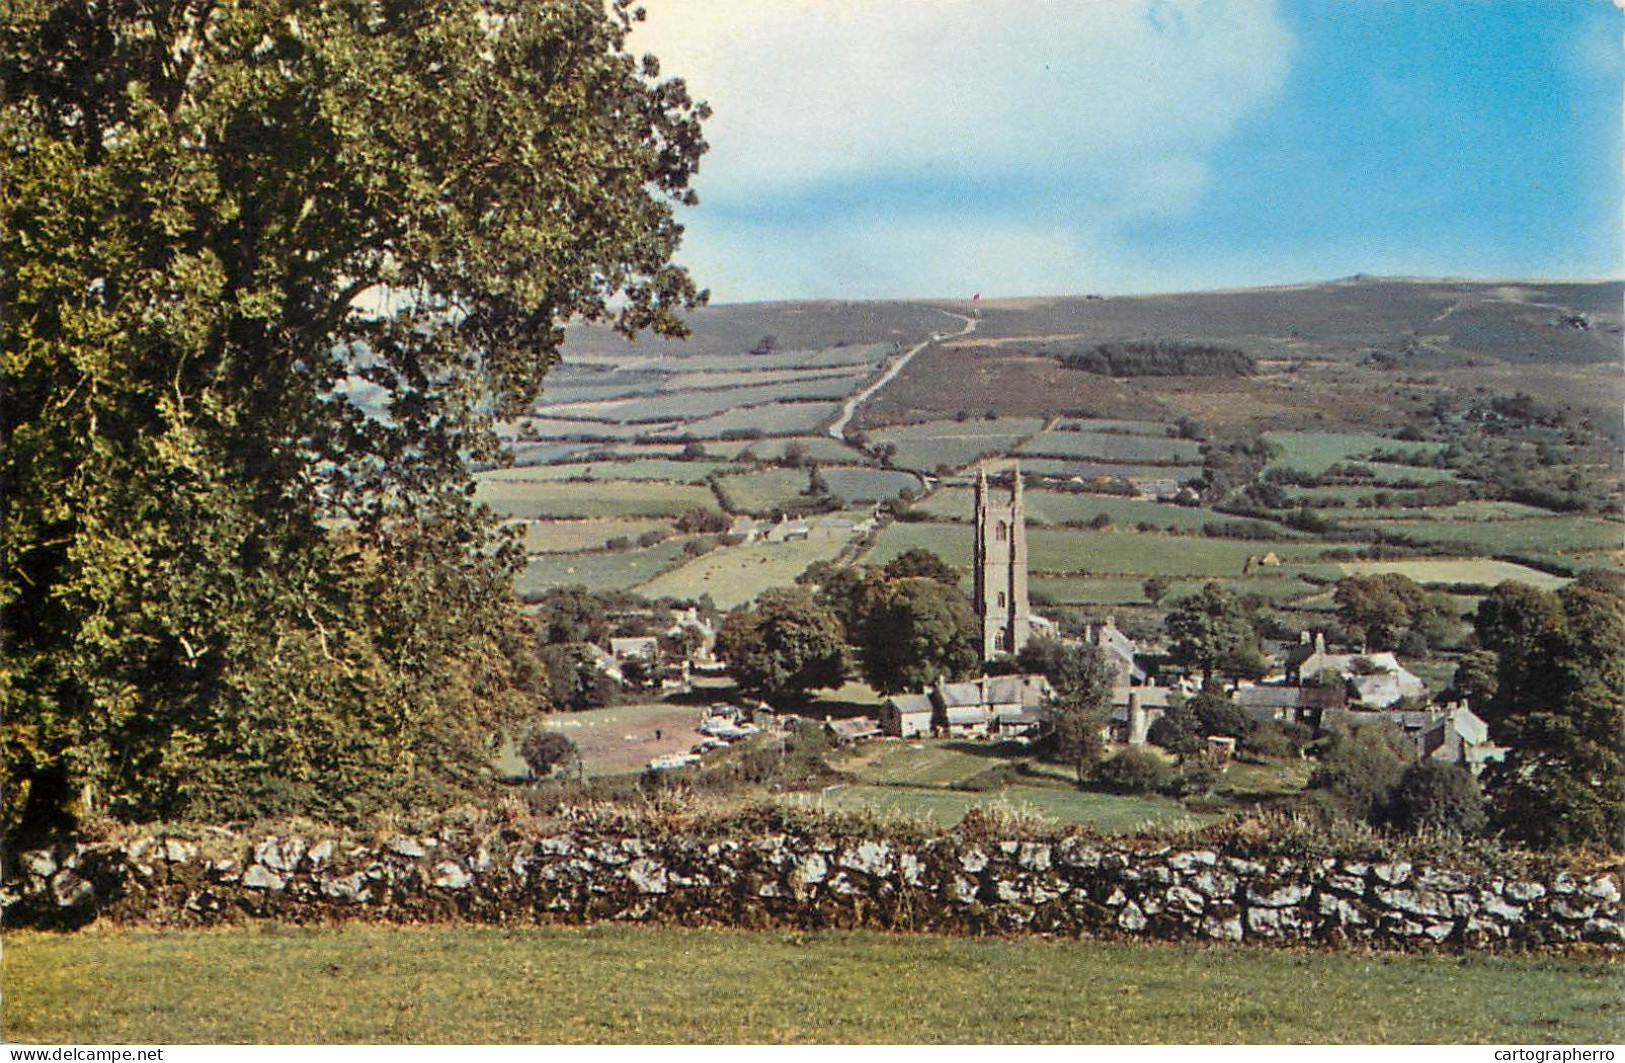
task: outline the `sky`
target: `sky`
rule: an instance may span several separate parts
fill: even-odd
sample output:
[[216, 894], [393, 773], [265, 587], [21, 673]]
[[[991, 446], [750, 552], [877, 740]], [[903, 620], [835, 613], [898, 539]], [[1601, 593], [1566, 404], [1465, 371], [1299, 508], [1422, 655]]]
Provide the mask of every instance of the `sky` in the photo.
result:
[[1124, 294], [1309, 282], [1353, 275], [1605, 278], [1625, 277], [1625, 46], [1625, 0], [641, 0], [649, 13], [629, 47], [659, 57], [663, 76], [679, 76], [714, 110], [697, 185], [701, 206], [680, 213], [688, 232], [679, 258], [720, 303], [785, 299]]

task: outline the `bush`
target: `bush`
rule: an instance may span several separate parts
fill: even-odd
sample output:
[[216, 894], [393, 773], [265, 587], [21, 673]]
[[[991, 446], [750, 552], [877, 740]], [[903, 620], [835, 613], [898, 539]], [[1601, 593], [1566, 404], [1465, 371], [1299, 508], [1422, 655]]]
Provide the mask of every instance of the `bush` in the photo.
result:
[[1413, 833], [1424, 829], [1452, 831], [1464, 835], [1478, 834], [1488, 824], [1484, 798], [1477, 781], [1466, 769], [1454, 764], [1424, 761], [1412, 765], [1406, 769], [1387, 804], [1386, 817], [1389, 824], [1401, 830]]
[[1183, 765], [1161, 788], [1162, 793], [1179, 798], [1186, 798], [1206, 794], [1216, 786], [1220, 778], [1220, 771], [1210, 764], [1202, 761], [1193, 761]]
[[558, 731], [542, 729], [534, 729], [527, 733], [521, 742], [519, 751], [532, 776], [538, 778], [548, 775], [556, 766], [580, 759], [577, 748], [572, 740]]
[[1094, 772], [1094, 779], [1101, 786], [1113, 792], [1128, 794], [1147, 794], [1156, 792], [1168, 785], [1173, 776], [1173, 769], [1156, 754], [1137, 748], [1127, 748], [1097, 765]]

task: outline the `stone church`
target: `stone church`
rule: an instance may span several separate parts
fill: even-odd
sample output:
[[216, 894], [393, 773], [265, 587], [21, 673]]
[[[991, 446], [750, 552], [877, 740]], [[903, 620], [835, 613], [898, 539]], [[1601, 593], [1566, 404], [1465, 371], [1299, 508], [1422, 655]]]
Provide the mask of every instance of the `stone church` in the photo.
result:
[[980, 630], [982, 659], [987, 660], [1001, 653], [1014, 654], [1027, 645], [1032, 635], [1033, 624], [1029, 608], [1027, 582], [1027, 557], [1020, 466], [1012, 466], [1009, 490], [989, 485], [985, 467], [979, 464], [975, 490], [974, 606]]

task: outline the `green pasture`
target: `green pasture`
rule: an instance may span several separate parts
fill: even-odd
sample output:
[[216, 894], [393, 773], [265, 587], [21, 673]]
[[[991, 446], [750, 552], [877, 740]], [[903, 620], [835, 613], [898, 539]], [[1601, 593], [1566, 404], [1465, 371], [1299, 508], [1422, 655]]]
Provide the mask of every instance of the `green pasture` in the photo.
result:
[[535, 482], [573, 480], [596, 481], [660, 481], [678, 483], [698, 483], [715, 471], [730, 467], [728, 462], [705, 460], [690, 461], [656, 457], [632, 460], [583, 460], [539, 466], [527, 466], [493, 470], [479, 474], [480, 482]]
[[1074, 426], [1082, 432], [1103, 432], [1163, 436], [1167, 434], [1168, 426], [1160, 422], [1151, 421], [1065, 418], [1057, 422], [1057, 428]]
[[896, 497], [905, 491], [919, 491], [922, 486], [920, 479], [910, 472], [855, 466], [825, 466], [820, 470], [830, 493], [847, 504], [875, 502]]
[[[1143, 593], [1144, 578], [1125, 578], [1103, 577], [1075, 578], [1041, 576], [1030, 579], [1029, 588], [1032, 593], [1045, 595], [1059, 605], [1127, 605], [1150, 606]], [[1255, 595], [1275, 604], [1286, 604], [1320, 592], [1321, 588], [1290, 575], [1265, 575], [1223, 579], [1222, 584], [1239, 595]], [[1173, 581], [1161, 603], [1164, 608], [1173, 600], [1199, 592], [1208, 581], [1204, 578]], [[1276, 570], [1264, 569], [1268, 574]]]
[[1138, 481], [1168, 480], [1178, 484], [1200, 477], [1203, 470], [1199, 465], [1141, 465], [1021, 456], [1020, 467], [1024, 473], [1087, 480], [1102, 478], [1116, 478]]
[[595, 591], [627, 589], [650, 580], [656, 575], [684, 561], [684, 545], [697, 540], [685, 537], [666, 540], [651, 547], [615, 552], [558, 553], [531, 557], [515, 581], [515, 591], [521, 595], [539, 592], [555, 587], [582, 584]]
[[799, 444], [809, 459], [821, 463], [839, 463], [863, 460], [862, 452], [826, 435], [806, 435], [752, 440], [706, 440], [701, 443], [708, 452], [723, 457], [750, 460], [774, 461], [780, 459], [791, 444]]
[[608, 420], [622, 423], [685, 420], [704, 418], [740, 407], [758, 406], [776, 402], [842, 398], [856, 388], [857, 377], [844, 376], [832, 379], [817, 377], [763, 385], [755, 385], [700, 391], [671, 391], [642, 397], [590, 403], [577, 403], [547, 407], [545, 412], [558, 417]]
[[1043, 419], [1018, 417], [989, 419], [973, 416], [963, 420], [949, 419], [924, 421], [884, 427], [869, 433], [872, 439], [895, 442], [926, 439], [951, 438], [1030, 436], [1040, 431], [1045, 423]]
[[1364, 528], [1405, 537], [1426, 545], [1437, 544], [1473, 548], [1487, 555], [1517, 554], [1526, 551], [1562, 552], [1625, 548], [1625, 525], [1604, 519], [1572, 516], [1468, 521], [1435, 519], [1413, 520], [1343, 520], [1345, 526]]
[[[1200, 530], [1206, 523], [1235, 521], [1239, 518], [1201, 507], [1189, 507], [1110, 495], [1096, 495], [1035, 489], [1025, 491], [1023, 497], [1029, 522], [1039, 524], [1084, 524], [1103, 514], [1109, 517], [1113, 525], [1127, 529], [1145, 521], [1160, 529]], [[974, 514], [974, 488], [951, 487], [939, 490], [917, 504], [915, 508], [941, 520], [971, 521]]]
[[950, 937], [870, 932], [702, 930], [603, 924], [581, 927], [304, 927], [258, 924], [209, 932], [110, 929], [72, 934], [9, 933], [2, 982], [7, 1040], [24, 1044], [546, 1044], [1093, 1043], [1616, 1044], [1625, 1033], [1620, 1010], [1621, 968], [1617, 961], [1526, 956], [1323, 953], [1197, 945], [1119, 944], [1026, 937]]
[[806, 502], [810, 478], [809, 469], [772, 467], [720, 477], [716, 483], [730, 511], [760, 515], [797, 502]]
[[527, 553], [565, 553], [601, 549], [610, 539], [625, 538], [635, 541], [640, 535], [659, 529], [670, 531], [672, 526], [669, 520], [649, 518], [620, 520], [609, 519], [526, 521], [518, 525], [521, 532], [521, 542]]
[[815, 561], [832, 559], [847, 545], [844, 539], [810, 539], [775, 543], [760, 542], [720, 548], [656, 576], [636, 588], [644, 597], [693, 599], [709, 593], [719, 609], [727, 609], [752, 600], [768, 588], [792, 585], [796, 577]]
[[1012, 451], [1025, 439], [1042, 428], [1043, 421], [1033, 418], [1003, 418], [991, 421], [971, 418], [964, 421], [934, 421], [884, 428], [868, 433], [871, 444], [891, 443], [897, 447], [892, 463], [901, 468], [931, 472], [943, 466], [961, 468], [985, 456], [1001, 455]]
[[946, 828], [959, 823], [971, 808], [1012, 808], [1052, 819], [1060, 824], [1088, 826], [1106, 833], [1131, 834], [1151, 826], [1182, 824], [1200, 826], [1224, 818], [1216, 815], [1188, 813], [1171, 798], [1122, 795], [1083, 791], [1059, 782], [1052, 785], [1015, 785], [984, 793], [936, 788], [872, 784], [858, 784], [812, 793], [791, 793], [781, 796], [787, 803], [831, 810], [860, 811], [919, 820]]
[[872, 365], [885, 360], [892, 354], [889, 344], [863, 344], [812, 350], [785, 350], [766, 355], [738, 354], [684, 354], [661, 362], [660, 367], [687, 372], [755, 372], [820, 369]]
[[1415, 455], [1437, 453], [1444, 445], [1437, 443], [1401, 441], [1370, 433], [1340, 433], [1297, 431], [1271, 431], [1264, 434], [1266, 439], [1282, 448], [1282, 453], [1269, 464], [1271, 468], [1290, 468], [1316, 475], [1335, 464], [1352, 462], [1367, 464], [1364, 458], [1377, 451]]
[[[1310, 542], [1278, 542], [1206, 538], [1197, 536], [1072, 529], [1028, 528], [1029, 568], [1034, 573], [1093, 573], [1131, 576], [1240, 577], [1248, 558], [1274, 552], [1284, 561], [1311, 561], [1337, 544]], [[971, 565], [972, 529], [967, 525], [898, 522], [885, 528], [865, 561], [881, 566], [911, 548], [931, 549], [950, 564], [962, 568]]]
[[591, 444], [575, 443], [542, 443], [524, 442], [510, 444], [514, 466], [541, 466], [552, 462], [564, 460], [575, 454], [590, 449]]
[[831, 402], [776, 402], [753, 407], [734, 408], [661, 433], [702, 440], [717, 438], [732, 430], [757, 430], [764, 436], [796, 436], [816, 433], [837, 416], [838, 404]]
[[1020, 453], [1063, 458], [1086, 458], [1121, 463], [1189, 463], [1201, 461], [1198, 443], [1188, 440], [1129, 433], [1051, 430], [1033, 437], [1021, 446]]
[[1419, 583], [1469, 583], [1493, 586], [1506, 581], [1516, 581], [1547, 590], [1555, 590], [1567, 584], [1569, 580], [1509, 562], [1485, 559], [1440, 559], [1434, 560], [1372, 561], [1344, 562], [1339, 566], [1346, 575], [1367, 575], [1392, 572], [1402, 574]]
[[677, 516], [693, 508], [717, 509], [716, 498], [708, 488], [699, 485], [608, 481], [592, 483], [553, 481], [510, 481], [481, 478], [477, 479], [476, 500], [489, 506], [498, 516], [530, 519], [656, 516]]
[[659, 387], [665, 391], [710, 390], [755, 385], [769, 385], [789, 383], [802, 383], [814, 380], [841, 380], [852, 384], [870, 374], [868, 367], [838, 367], [813, 370], [789, 369], [759, 371], [709, 371], [672, 373], [664, 377]]
[[1339, 519], [1351, 520], [1376, 519], [1483, 522], [1509, 520], [1520, 520], [1556, 516], [1552, 511], [1511, 501], [1489, 500], [1468, 500], [1446, 506], [1417, 507], [1357, 507], [1332, 515]]
[[509, 426], [510, 432], [516, 432], [526, 438], [542, 441], [575, 440], [603, 440], [612, 442], [637, 440], [660, 427], [656, 425], [638, 424], [623, 424], [606, 420], [594, 420], [538, 415], [529, 415], [518, 419]]
[[830, 757], [832, 766], [855, 775], [859, 781], [865, 784], [925, 787], [949, 787], [966, 782], [1002, 762], [989, 755], [988, 749], [962, 742], [882, 740], [856, 747], [848, 753]]

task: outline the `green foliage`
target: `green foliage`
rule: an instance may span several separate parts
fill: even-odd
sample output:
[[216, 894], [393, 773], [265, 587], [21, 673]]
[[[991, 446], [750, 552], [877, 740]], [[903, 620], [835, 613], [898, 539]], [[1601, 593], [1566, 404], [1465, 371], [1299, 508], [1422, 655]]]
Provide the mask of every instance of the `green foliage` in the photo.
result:
[[1059, 361], [1067, 368], [1116, 377], [1196, 375], [1201, 376], [1248, 376], [1256, 372], [1256, 363], [1240, 349], [1187, 341], [1157, 340], [1119, 342], [1099, 344], [1084, 352], [1061, 355]]
[[43, 829], [92, 808], [127, 818], [251, 813], [262, 800], [338, 814], [411, 797], [416, 787], [474, 783], [493, 733], [533, 704], [542, 679], [509, 592], [519, 553], [468, 497], [466, 462], [501, 456], [489, 418], [519, 414], [536, 396], [570, 317], [613, 321], [622, 331], [681, 332], [675, 313], [699, 297], [686, 273], [669, 265], [680, 233], [673, 216], [702, 150], [699, 107], [622, 48], [632, 16], [624, 3], [511, 4], [498, 19], [473, 0], [376, 7], [265, 1], [232, 5], [10, 4], [1, 29], [7, 178], [0, 190], [0, 343], [5, 381], [0, 621], [11, 640], [2, 666], [7, 828]]
[[580, 757], [574, 742], [567, 736], [558, 731], [543, 729], [533, 729], [525, 735], [520, 744], [519, 753], [533, 777], [538, 778], [549, 774], [555, 767], [573, 762], [579, 764]]
[[542, 594], [534, 609], [534, 613], [542, 643], [547, 644], [601, 642], [608, 634], [608, 619], [603, 599], [579, 584], [551, 589]]
[[865, 679], [879, 692], [889, 694], [926, 688], [941, 678], [951, 680], [963, 678], [974, 670], [980, 659], [975, 618], [966, 599], [957, 589], [926, 577], [911, 577], [885, 583], [878, 592], [862, 627], [862, 668]]
[[1371, 722], [1350, 731], [1334, 730], [1321, 753], [1320, 761], [1310, 778], [1309, 789], [1323, 793], [1333, 809], [1347, 818], [1374, 823], [1382, 819], [1390, 797], [1415, 753], [1414, 747], [1397, 725], [1385, 722]]
[[1165, 618], [1164, 626], [1171, 641], [1170, 655], [1179, 664], [1199, 669], [1205, 681], [1228, 664], [1244, 672], [1254, 670], [1256, 664], [1257, 636], [1252, 620], [1239, 598], [1216, 583], [1208, 583], [1199, 594], [1176, 600]]
[[1148, 741], [1183, 759], [1187, 758], [1201, 751], [1205, 745], [1201, 732], [1201, 727], [1193, 712], [1184, 706], [1173, 706], [1166, 710], [1148, 729], [1147, 737]]
[[1371, 651], [1395, 650], [1406, 643], [1407, 636], [1414, 634], [1423, 638], [1422, 648], [1425, 653], [1427, 643], [1446, 641], [1452, 627], [1448, 599], [1425, 590], [1408, 577], [1398, 573], [1381, 573], [1368, 576], [1349, 576], [1339, 581], [1334, 594], [1339, 619], [1346, 629], [1361, 639]]
[[959, 581], [959, 572], [933, 552], [923, 548], [913, 548], [906, 551], [883, 566], [881, 571], [886, 579], [924, 578], [934, 580], [947, 586], [957, 588]]
[[1081, 787], [1091, 766], [1098, 762], [1104, 751], [1102, 732], [1110, 712], [1114, 673], [1101, 650], [1092, 644], [1041, 638], [1032, 641], [1019, 652], [1017, 660], [1020, 670], [1044, 674], [1055, 690], [1055, 698], [1049, 709], [1052, 751], [1057, 759], [1073, 767]]
[[1120, 793], [1147, 794], [1159, 791], [1170, 783], [1174, 775], [1174, 769], [1155, 753], [1130, 746], [1101, 762], [1094, 768], [1093, 779], [1099, 785], [1109, 790]]
[[1497, 692], [1485, 707], [1494, 739], [1510, 748], [1504, 760], [1487, 768], [1483, 776], [1496, 824], [1510, 836], [1536, 846], [1588, 844], [1618, 848], [1625, 844], [1625, 653], [1625, 602], [1614, 579], [1587, 576], [1554, 594], [1505, 583], [1482, 601], [1475, 621], [1478, 640], [1498, 658]]
[[1389, 823], [1402, 830], [1413, 833], [1421, 830], [1450, 831], [1464, 835], [1481, 833], [1488, 821], [1483, 794], [1477, 781], [1470, 772], [1458, 765], [1423, 760], [1406, 769], [1388, 800], [1385, 814]]
[[740, 606], [728, 614], [718, 635], [716, 652], [728, 665], [741, 690], [769, 699], [803, 700], [809, 690], [841, 686], [847, 661], [843, 630], [837, 617], [803, 588], [785, 588], [766, 591], [752, 604]]
[[539, 653], [547, 675], [546, 698], [551, 707], [565, 711], [580, 711], [603, 707], [613, 703], [620, 693], [619, 685], [599, 667], [586, 643], [577, 642], [544, 645]]

